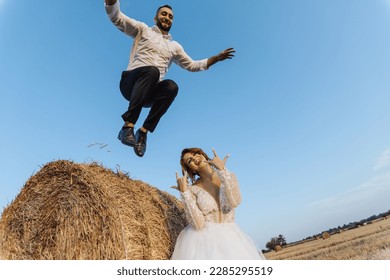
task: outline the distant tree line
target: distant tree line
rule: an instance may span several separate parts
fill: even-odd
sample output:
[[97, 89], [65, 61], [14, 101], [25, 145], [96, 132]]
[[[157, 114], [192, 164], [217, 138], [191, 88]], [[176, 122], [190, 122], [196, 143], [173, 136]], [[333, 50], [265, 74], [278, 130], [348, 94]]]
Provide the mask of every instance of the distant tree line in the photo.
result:
[[271, 250], [275, 250], [277, 246], [281, 246], [282, 247], [286, 245], [287, 245], [287, 243], [285, 237], [283, 235], [279, 234], [279, 236], [271, 238], [271, 240], [270, 241], [266, 243], [266, 248], [270, 249]]

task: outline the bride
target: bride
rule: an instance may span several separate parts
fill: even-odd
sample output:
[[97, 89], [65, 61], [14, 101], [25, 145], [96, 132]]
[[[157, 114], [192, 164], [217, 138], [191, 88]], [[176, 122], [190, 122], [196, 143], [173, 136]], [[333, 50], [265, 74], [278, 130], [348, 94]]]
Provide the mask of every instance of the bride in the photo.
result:
[[[173, 187], [180, 191], [189, 225], [179, 234], [171, 259], [178, 260], [213, 260], [234, 259], [238, 260], [251, 259], [265, 259], [264, 255], [258, 251], [252, 240], [235, 223], [234, 209], [238, 206], [241, 201], [241, 196], [237, 179], [234, 174], [230, 172], [224, 167], [228, 156], [221, 160], [213, 149], [214, 158], [210, 159], [202, 149], [198, 148], [187, 148], [182, 151], [180, 163], [182, 167], [183, 177], [180, 177], [176, 172], [177, 183], [177, 187]], [[191, 184], [187, 183], [190, 178]]]

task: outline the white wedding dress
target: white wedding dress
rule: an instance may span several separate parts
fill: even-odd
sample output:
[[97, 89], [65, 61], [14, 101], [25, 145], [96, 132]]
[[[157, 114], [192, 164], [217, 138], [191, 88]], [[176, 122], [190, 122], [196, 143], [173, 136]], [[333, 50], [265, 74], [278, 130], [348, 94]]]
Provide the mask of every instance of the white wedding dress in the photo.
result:
[[230, 173], [226, 168], [221, 171], [217, 171], [221, 181], [221, 185], [219, 195], [219, 207], [217, 202], [207, 191], [196, 185], [188, 186], [187, 190], [181, 194], [182, 199], [185, 207], [186, 215], [190, 225], [185, 228], [178, 237], [171, 259], [176, 260], [248, 260], [265, 259], [264, 255], [257, 250], [256, 246], [249, 236], [242, 231], [235, 222], [234, 208], [241, 202], [241, 196], [237, 179], [233, 173]]

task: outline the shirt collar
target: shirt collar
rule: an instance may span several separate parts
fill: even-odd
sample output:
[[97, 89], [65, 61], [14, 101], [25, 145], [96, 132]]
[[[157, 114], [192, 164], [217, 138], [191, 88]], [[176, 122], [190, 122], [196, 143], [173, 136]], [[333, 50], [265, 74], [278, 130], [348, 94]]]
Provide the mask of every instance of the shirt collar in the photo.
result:
[[156, 32], [157, 33], [162, 34], [163, 37], [163, 38], [168, 40], [172, 40], [172, 35], [170, 34], [164, 35], [158, 27], [159, 26], [154, 25], [152, 28], [152, 30]]

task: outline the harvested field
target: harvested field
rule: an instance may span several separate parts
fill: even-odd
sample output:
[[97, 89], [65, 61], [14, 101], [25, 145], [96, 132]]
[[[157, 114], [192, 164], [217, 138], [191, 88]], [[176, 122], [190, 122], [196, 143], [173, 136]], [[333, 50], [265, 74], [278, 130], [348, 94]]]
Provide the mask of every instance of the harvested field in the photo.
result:
[[272, 260], [385, 260], [390, 259], [390, 219], [382, 219], [361, 227], [344, 231], [340, 233], [332, 235], [325, 239], [320, 238], [316, 240], [308, 241], [295, 245], [284, 247], [281, 251], [275, 252], [273, 251], [265, 254], [266, 258]]
[[61, 160], [47, 164], [36, 174], [29, 179], [13, 202], [4, 210], [0, 222], [0, 255], [2, 259], [30, 259], [34, 260], [43, 259], [71, 260], [80, 259], [103, 260], [116, 259], [169, 259], [173, 250], [177, 236], [186, 225], [185, 215], [182, 205], [176, 198], [141, 181], [133, 180], [121, 172], [116, 173], [97, 164], [77, 164], [70, 161]]

